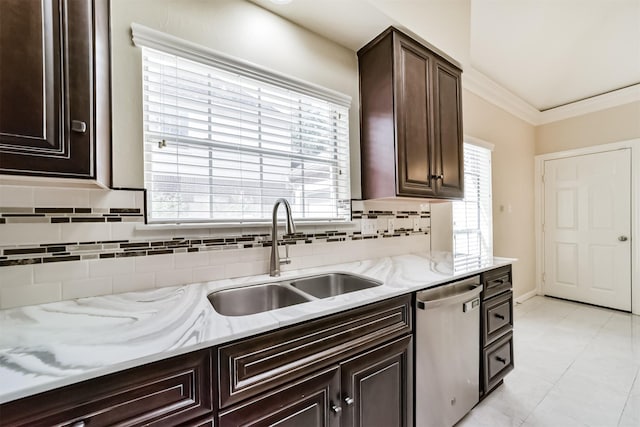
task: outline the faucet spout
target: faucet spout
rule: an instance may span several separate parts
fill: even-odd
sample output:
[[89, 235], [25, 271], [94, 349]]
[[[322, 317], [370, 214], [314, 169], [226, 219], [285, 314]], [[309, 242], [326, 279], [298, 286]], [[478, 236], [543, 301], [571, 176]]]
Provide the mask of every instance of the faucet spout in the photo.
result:
[[284, 259], [280, 259], [278, 247], [277, 228], [277, 221], [278, 209], [281, 204], [285, 206], [286, 222], [286, 234], [295, 234], [295, 226], [291, 211], [290, 205], [286, 199], [280, 198], [275, 201], [272, 213], [272, 226], [271, 243], [272, 241], [270, 260], [270, 266], [269, 275], [275, 277], [280, 275], [280, 264], [288, 264], [291, 262], [288, 256], [288, 247], [285, 246], [286, 255]]

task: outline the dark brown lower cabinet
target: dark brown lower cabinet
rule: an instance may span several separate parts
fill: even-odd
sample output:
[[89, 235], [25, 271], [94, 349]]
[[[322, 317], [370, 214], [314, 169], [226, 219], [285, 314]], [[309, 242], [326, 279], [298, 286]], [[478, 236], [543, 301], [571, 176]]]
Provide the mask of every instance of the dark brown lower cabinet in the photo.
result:
[[405, 426], [410, 426], [411, 402], [409, 380], [411, 336], [406, 336], [357, 356], [341, 364], [342, 375], [341, 392], [342, 398], [341, 405], [343, 409], [342, 426], [382, 427]]
[[412, 425], [412, 328], [411, 295], [404, 295], [222, 345], [218, 348], [201, 350], [78, 383], [0, 405], [0, 426], [178, 426], [201, 427], [249, 425], [253, 426], [330, 427], [347, 426], [378, 427], [407, 427]]
[[221, 412], [219, 416], [219, 427], [233, 427], [241, 425], [260, 426], [269, 426], [273, 425], [295, 427], [335, 427], [340, 426], [340, 366], [333, 366], [314, 374], [306, 377], [289, 385], [282, 387]]
[[412, 328], [411, 295], [405, 295], [224, 345], [218, 348], [220, 426], [255, 425], [328, 426], [405, 427], [412, 424], [412, 397], [411, 356]]
[[410, 361], [411, 336], [405, 336], [345, 361], [338, 366], [332, 366], [319, 372], [254, 398], [221, 412], [219, 416], [219, 427], [229, 427], [243, 425], [259, 426], [324, 427], [342, 426], [381, 427], [405, 427], [410, 425], [410, 390], [408, 376]]
[[504, 377], [514, 369], [513, 350], [513, 302], [512, 281], [512, 270], [511, 265], [501, 267], [481, 273], [481, 281], [483, 285], [483, 291], [481, 295], [480, 367], [481, 387], [480, 394], [482, 398], [486, 397], [490, 392], [502, 383]]
[[[181, 425], [196, 419], [213, 415], [212, 376], [210, 350], [207, 349], [115, 373], [8, 403], [0, 406], [0, 423], [3, 427], [16, 426], [88, 426], [92, 427], [107, 426], [156, 426]], [[186, 424], [196, 426], [207, 425], [205, 420], [198, 424]]]

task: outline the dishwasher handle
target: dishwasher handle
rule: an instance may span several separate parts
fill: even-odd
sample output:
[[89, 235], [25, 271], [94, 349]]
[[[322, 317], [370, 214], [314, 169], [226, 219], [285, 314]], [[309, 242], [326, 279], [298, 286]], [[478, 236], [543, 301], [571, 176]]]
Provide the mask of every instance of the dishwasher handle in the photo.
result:
[[[476, 299], [483, 289], [482, 283], [480, 284], [478, 275], [466, 280], [456, 282], [434, 289], [417, 292], [416, 297], [416, 304], [419, 309], [426, 309], [433, 308], [444, 305], [450, 305], [465, 302], [469, 302]], [[478, 304], [473, 305], [475, 308]]]

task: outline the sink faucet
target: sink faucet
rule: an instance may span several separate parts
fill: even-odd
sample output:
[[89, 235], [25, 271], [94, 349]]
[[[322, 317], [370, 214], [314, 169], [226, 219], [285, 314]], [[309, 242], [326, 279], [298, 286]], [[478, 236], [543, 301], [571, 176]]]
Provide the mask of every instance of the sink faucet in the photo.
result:
[[287, 200], [282, 198], [276, 200], [273, 208], [272, 217], [272, 235], [271, 241], [272, 243], [270, 259], [270, 266], [269, 275], [273, 277], [280, 276], [280, 264], [289, 264], [291, 261], [288, 256], [288, 246], [285, 244], [285, 259], [280, 260], [278, 247], [277, 230], [277, 219], [278, 207], [282, 204], [284, 205], [286, 214], [286, 233], [291, 234], [295, 233], [295, 226], [291, 212], [290, 206]]

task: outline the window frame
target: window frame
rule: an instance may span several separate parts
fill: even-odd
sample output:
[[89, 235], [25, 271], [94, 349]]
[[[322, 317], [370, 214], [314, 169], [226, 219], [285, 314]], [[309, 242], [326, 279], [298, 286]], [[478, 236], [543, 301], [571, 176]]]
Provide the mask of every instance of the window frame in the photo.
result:
[[[343, 214], [335, 218], [322, 218], [316, 217], [309, 219], [296, 218], [296, 221], [312, 224], [325, 223], [348, 223], [351, 219], [350, 195], [349, 126], [349, 109], [351, 105], [351, 97], [335, 91], [279, 73], [237, 58], [232, 57], [214, 50], [143, 26], [132, 22], [132, 39], [135, 45], [141, 48], [148, 48], [172, 55], [252, 79], [270, 85], [285, 87], [302, 95], [318, 99], [346, 108], [346, 134], [343, 149], [343, 160], [346, 178], [341, 178], [340, 182], [327, 187], [328, 191], [341, 191], [341, 196], [335, 199], [335, 210]], [[245, 219], [241, 217], [230, 219], [206, 218], [171, 218], [167, 219], [159, 218], [152, 218], [151, 212], [147, 212], [147, 222], [160, 225], [174, 224], [203, 223], [214, 225], [225, 224], [256, 225], [260, 224], [264, 225], [270, 223], [270, 213], [260, 218], [250, 219]], [[150, 198], [146, 204], [150, 209]], [[147, 172], [146, 165], [144, 170], [145, 176]]]
[[[464, 146], [476, 147], [489, 151], [489, 164], [484, 166], [484, 171], [488, 171], [487, 175], [478, 174], [477, 184], [473, 185], [473, 177], [466, 175], [473, 173], [466, 165], [467, 159], [463, 159], [465, 163], [464, 177], [465, 181], [465, 196], [462, 200], [453, 202], [452, 209], [452, 222], [453, 236], [452, 247], [454, 267], [462, 268], [477, 267], [483, 266], [487, 260], [493, 257], [493, 207], [492, 166], [493, 162], [492, 153], [495, 145], [466, 135], [463, 142]], [[468, 203], [476, 203], [477, 227], [456, 227], [456, 210], [464, 209]], [[456, 237], [475, 233], [478, 237], [478, 249], [481, 253], [467, 254], [459, 253], [459, 249], [456, 245]], [[475, 202], [467, 200], [468, 192], [481, 191], [483, 184], [488, 190], [488, 194], [480, 195]], [[482, 221], [482, 213], [484, 209], [486, 223]], [[467, 152], [464, 148], [463, 152], [466, 157]], [[482, 206], [483, 202], [487, 205]]]

